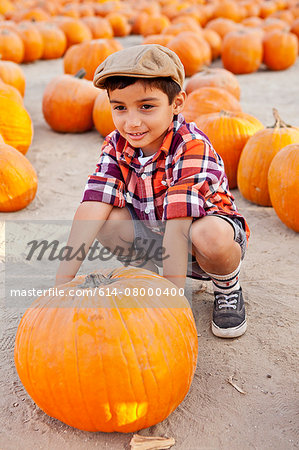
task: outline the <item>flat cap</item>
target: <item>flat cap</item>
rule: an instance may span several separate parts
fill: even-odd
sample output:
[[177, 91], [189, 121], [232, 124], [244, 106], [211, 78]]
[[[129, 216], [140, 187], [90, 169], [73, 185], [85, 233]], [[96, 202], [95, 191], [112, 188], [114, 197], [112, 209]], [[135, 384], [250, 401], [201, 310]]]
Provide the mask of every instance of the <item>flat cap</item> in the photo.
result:
[[166, 77], [170, 77], [183, 89], [184, 78], [185, 74], [183, 65], [175, 52], [159, 44], [149, 44], [145, 45], [138, 45], [123, 49], [108, 56], [97, 68], [95, 72], [93, 82], [96, 87], [104, 88], [104, 83], [107, 78], [113, 76], [125, 76], [145, 78]]

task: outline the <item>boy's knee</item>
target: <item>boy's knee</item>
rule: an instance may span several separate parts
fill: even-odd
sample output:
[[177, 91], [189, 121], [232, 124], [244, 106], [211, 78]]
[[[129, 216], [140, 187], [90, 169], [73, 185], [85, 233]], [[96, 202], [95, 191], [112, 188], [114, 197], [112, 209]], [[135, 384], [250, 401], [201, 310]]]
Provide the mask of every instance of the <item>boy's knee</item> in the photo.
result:
[[119, 237], [129, 241], [133, 241], [134, 237], [134, 232], [132, 224], [131, 216], [127, 208], [114, 207], [111, 211], [110, 215], [98, 234], [97, 238], [103, 245], [112, 243], [117, 241]]
[[190, 236], [194, 250], [210, 258], [216, 258], [223, 255], [227, 252], [229, 252], [231, 247], [234, 243], [234, 231], [230, 224], [221, 219], [217, 218], [214, 220], [199, 220], [194, 222], [191, 229]]

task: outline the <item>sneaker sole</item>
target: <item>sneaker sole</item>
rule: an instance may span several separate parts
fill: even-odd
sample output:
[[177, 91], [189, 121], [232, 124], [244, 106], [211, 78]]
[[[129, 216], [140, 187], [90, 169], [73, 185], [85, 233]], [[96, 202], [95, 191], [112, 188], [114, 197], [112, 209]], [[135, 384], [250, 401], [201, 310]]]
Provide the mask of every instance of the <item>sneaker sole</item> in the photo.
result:
[[225, 338], [231, 338], [238, 337], [244, 334], [247, 328], [247, 322], [245, 321], [237, 327], [224, 329], [225, 328], [219, 328], [213, 321], [212, 324], [212, 332], [215, 336]]

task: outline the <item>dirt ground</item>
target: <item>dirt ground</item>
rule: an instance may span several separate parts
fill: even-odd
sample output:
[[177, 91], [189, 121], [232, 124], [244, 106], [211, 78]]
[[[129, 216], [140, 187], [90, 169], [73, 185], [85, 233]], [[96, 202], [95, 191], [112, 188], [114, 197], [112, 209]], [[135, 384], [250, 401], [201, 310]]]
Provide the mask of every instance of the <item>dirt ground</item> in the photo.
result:
[[[247, 253], [242, 266], [241, 279], [246, 301], [248, 320], [248, 329], [245, 335], [235, 340], [222, 340], [211, 335], [210, 324], [213, 299], [211, 285], [192, 280], [194, 316], [199, 334], [199, 359], [191, 389], [183, 402], [164, 422], [143, 431], [139, 434], [175, 437], [175, 450], [231, 449], [291, 449], [299, 446], [298, 345], [298, 308], [299, 274], [298, 269], [299, 235], [284, 226], [272, 209], [256, 206], [244, 200], [238, 191], [233, 190], [238, 207], [247, 219], [252, 232]], [[41, 61], [23, 66], [27, 81], [25, 104], [34, 122], [34, 139], [27, 155], [38, 173], [39, 185], [37, 196], [27, 209], [12, 214], [0, 214], [0, 244], [4, 239], [4, 229], [9, 221], [71, 220], [81, 197], [87, 176], [95, 167], [102, 139], [96, 130], [78, 135], [58, 134], [50, 130], [43, 118], [41, 107], [44, 87], [56, 75], [62, 73], [62, 60]], [[5, 302], [4, 277], [4, 245], [0, 254], [1, 307], [0, 338], [0, 446], [1, 450], [22, 449], [88, 449], [97, 448], [111, 450], [128, 449], [132, 434], [82, 432], [49, 417], [35, 405], [22, 386], [15, 369], [13, 359], [14, 340], [18, 324], [25, 308], [15, 308]], [[238, 76], [241, 87], [241, 104], [244, 111], [257, 117], [266, 125], [273, 125], [272, 107], [276, 107], [286, 122], [299, 127], [299, 58], [296, 65], [286, 71], [276, 73], [262, 70], [255, 74]], [[239, 393], [227, 380], [230, 376], [246, 394]], [[133, 37], [121, 41], [127, 46], [139, 40]]]

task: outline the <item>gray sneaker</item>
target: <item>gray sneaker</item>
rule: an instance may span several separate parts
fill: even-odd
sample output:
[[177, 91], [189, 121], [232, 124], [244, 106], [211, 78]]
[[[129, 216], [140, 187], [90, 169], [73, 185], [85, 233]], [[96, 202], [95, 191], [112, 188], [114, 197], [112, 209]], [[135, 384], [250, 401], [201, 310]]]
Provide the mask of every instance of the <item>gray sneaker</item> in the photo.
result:
[[214, 304], [212, 326], [212, 333], [218, 337], [229, 338], [239, 337], [245, 333], [247, 327], [244, 302], [241, 287], [240, 289], [227, 294], [215, 291], [214, 294], [215, 297]]

